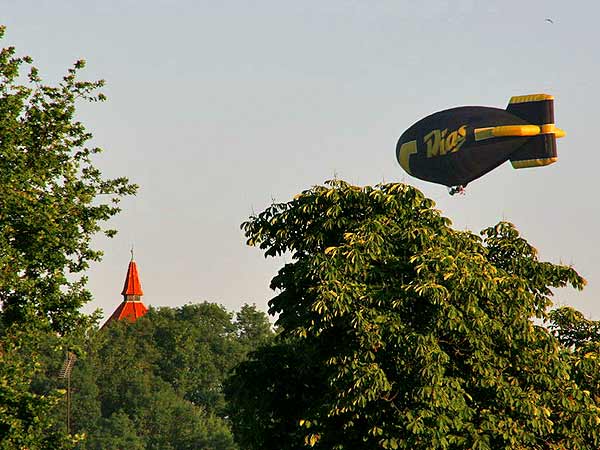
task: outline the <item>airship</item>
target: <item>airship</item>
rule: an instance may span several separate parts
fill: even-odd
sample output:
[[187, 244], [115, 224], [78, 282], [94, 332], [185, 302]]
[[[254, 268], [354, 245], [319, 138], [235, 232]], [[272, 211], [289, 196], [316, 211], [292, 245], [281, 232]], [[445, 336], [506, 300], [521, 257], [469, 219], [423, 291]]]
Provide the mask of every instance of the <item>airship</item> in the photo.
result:
[[480, 106], [466, 106], [453, 108], [431, 114], [415, 123], [402, 134], [396, 146], [396, 157], [402, 168], [409, 174], [419, 179], [448, 186], [451, 193], [461, 192], [468, 183], [484, 175], [507, 161], [516, 169], [546, 166], [557, 161], [556, 139], [565, 136], [565, 132], [554, 125], [554, 96], [547, 94], [512, 96], [506, 109]]

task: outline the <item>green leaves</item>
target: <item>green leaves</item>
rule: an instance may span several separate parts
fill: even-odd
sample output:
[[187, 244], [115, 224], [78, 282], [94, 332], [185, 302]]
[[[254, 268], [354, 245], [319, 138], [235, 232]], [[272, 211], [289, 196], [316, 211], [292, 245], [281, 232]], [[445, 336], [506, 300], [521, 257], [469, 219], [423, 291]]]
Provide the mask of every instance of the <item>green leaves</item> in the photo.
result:
[[67, 436], [57, 424], [53, 413], [59, 405], [63, 392], [55, 388], [40, 389], [35, 386], [37, 380], [43, 373], [45, 369], [39, 348], [49, 341], [48, 337], [34, 330], [22, 331], [12, 329], [7, 332], [2, 330], [0, 342], [0, 449], [7, 450], [26, 448], [35, 449], [72, 449], [79, 436]]
[[[117, 204], [120, 198], [134, 193], [137, 188], [124, 178], [104, 179], [91, 159], [100, 149], [87, 147], [92, 136], [77, 118], [77, 101], [102, 101], [105, 97], [98, 91], [104, 81], [80, 81], [78, 71], [84, 67], [83, 61], [77, 61], [56, 86], [45, 84], [29, 56], [18, 56], [13, 46], [0, 49], [0, 306], [0, 352], [1, 366], [6, 370], [0, 370], [0, 448], [41, 448], [48, 449], [71, 448], [76, 439], [68, 436], [51, 413], [63, 396], [56, 386], [42, 389], [34, 383], [43, 371], [41, 350], [36, 341], [51, 335], [69, 349], [75, 349], [67, 335], [86, 329], [92, 320], [78, 311], [92, 296], [85, 288], [86, 279], [84, 273], [90, 261], [99, 261], [102, 252], [91, 248], [91, 240], [98, 231], [113, 235], [112, 230], [104, 230], [102, 223], [118, 212]], [[0, 26], [0, 39], [4, 34], [4, 27]]]
[[[232, 401], [241, 409], [232, 417], [241, 443], [248, 448], [385, 448], [422, 449], [490, 448], [545, 448], [565, 442], [600, 443], [594, 424], [596, 413], [582, 386], [571, 378], [572, 367], [564, 346], [546, 329], [532, 324], [532, 318], [544, 318], [551, 303], [551, 287], [570, 285], [580, 290], [586, 282], [571, 268], [538, 261], [536, 250], [506, 221], [482, 231], [483, 239], [471, 233], [450, 228], [450, 222], [434, 209], [434, 203], [409, 185], [389, 184], [360, 188], [335, 179], [303, 192], [287, 203], [276, 204], [242, 225], [249, 243], [263, 249], [266, 257], [291, 252], [292, 262], [285, 265], [272, 280], [271, 286], [279, 293], [269, 302], [271, 314], [278, 314], [279, 337], [275, 346], [252, 354], [255, 360], [241, 365], [234, 379], [237, 389]], [[284, 398], [296, 399], [293, 411]], [[288, 376], [292, 362], [298, 374]], [[298, 423], [311, 423], [310, 430]], [[276, 443], [266, 436], [279, 436]]]
[[[76, 61], [59, 84], [54, 86], [44, 84], [37, 68], [31, 66], [31, 57], [17, 57], [14, 47], [6, 47], [0, 51], [0, 298], [3, 320], [8, 323], [33, 323], [62, 333], [74, 327], [78, 320], [78, 309], [89, 300], [81, 275], [91, 261], [98, 261], [102, 253], [91, 248], [91, 239], [96, 233], [104, 231], [109, 236], [115, 233], [111, 230], [104, 230], [101, 224], [119, 211], [117, 204], [122, 196], [133, 194], [137, 188], [125, 178], [104, 179], [91, 158], [101, 149], [86, 146], [92, 136], [76, 117], [77, 101], [102, 101], [105, 97], [98, 91], [105, 81], [80, 81], [77, 74], [85, 65], [83, 61]], [[21, 72], [28, 67], [28, 82], [22, 83]]]
[[244, 305], [236, 316], [217, 304], [204, 302], [175, 308], [150, 309], [146, 315], [134, 323], [113, 322], [100, 331], [92, 332], [83, 340], [86, 344], [85, 353], [77, 360], [72, 377], [73, 399], [73, 428], [78, 434], [88, 436], [76, 447], [82, 449], [131, 448], [232, 450], [236, 448], [228, 422], [222, 387], [227, 376], [233, 367], [246, 358], [247, 353], [268, 342], [273, 336], [266, 315], [250, 305]]

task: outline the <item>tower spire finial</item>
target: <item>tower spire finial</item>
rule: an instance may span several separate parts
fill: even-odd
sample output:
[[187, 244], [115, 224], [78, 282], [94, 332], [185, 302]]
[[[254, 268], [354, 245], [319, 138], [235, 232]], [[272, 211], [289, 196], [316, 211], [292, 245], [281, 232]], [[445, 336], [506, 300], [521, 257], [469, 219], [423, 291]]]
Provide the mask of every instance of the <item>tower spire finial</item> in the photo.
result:
[[135, 260], [134, 259], [134, 246], [132, 243], [130, 251], [131, 255], [131, 261]]

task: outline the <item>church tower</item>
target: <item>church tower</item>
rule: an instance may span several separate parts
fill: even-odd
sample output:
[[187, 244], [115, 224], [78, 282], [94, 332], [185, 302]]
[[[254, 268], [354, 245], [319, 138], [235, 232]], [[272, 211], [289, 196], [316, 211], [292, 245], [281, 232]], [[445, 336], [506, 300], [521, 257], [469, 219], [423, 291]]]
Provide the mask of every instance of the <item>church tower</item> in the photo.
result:
[[146, 314], [147, 310], [146, 306], [142, 303], [141, 298], [143, 294], [136, 263], [133, 258], [133, 250], [132, 253], [132, 258], [129, 264], [122, 293], [123, 297], [123, 301], [117, 308], [105, 323], [102, 328], [113, 321], [120, 320], [126, 320], [130, 322], [134, 322], [138, 319]]

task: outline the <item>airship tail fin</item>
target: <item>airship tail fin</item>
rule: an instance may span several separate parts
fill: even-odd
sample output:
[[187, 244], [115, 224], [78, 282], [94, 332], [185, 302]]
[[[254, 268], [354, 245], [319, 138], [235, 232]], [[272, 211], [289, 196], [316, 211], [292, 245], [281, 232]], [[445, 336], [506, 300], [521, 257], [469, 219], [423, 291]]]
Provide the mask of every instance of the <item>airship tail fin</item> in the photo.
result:
[[554, 96], [547, 94], [534, 94], [530, 95], [513, 96], [510, 100], [506, 111], [520, 118], [525, 120], [531, 124], [541, 126], [548, 124], [554, 124]]
[[511, 165], [516, 169], [543, 166], [551, 164], [557, 161], [556, 138], [556, 134], [550, 133], [548, 134], [539, 134], [528, 139], [526, 143], [510, 156]]
[[554, 99], [552, 95], [546, 94], [532, 94], [530, 95], [515, 96], [511, 98], [506, 111], [540, 128], [540, 133], [528, 139], [526, 143], [513, 154], [510, 158], [511, 164], [516, 168], [538, 167], [551, 164], [557, 161], [556, 138], [566, 135], [563, 131], [555, 127], [554, 120]]

